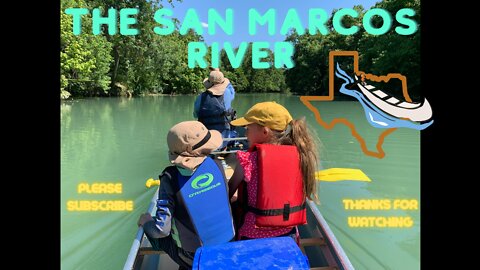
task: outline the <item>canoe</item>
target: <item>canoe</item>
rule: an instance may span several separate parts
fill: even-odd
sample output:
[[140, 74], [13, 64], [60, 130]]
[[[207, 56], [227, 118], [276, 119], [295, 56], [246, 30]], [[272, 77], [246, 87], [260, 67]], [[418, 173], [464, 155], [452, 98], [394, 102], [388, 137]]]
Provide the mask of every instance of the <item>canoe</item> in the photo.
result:
[[[310, 264], [310, 269], [321, 270], [347, 270], [354, 269], [349, 259], [324, 218], [314, 202], [307, 200], [307, 224], [298, 226], [300, 235], [300, 248], [307, 257]], [[140, 227], [133, 242], [127, 259], [123, 269], [126, 270], [146, 270], [157, 269], [161, 270], [170, 269], [178, 269], [178, 265], [166, 254], [162, 251], [154, 251], [144, 233], [143, 228]], [[154, 215], [156, 202], [158, 196], [158, 188], [149, 205], [148, 212]], [[231, 172], [226, 175], [231, 176]]]

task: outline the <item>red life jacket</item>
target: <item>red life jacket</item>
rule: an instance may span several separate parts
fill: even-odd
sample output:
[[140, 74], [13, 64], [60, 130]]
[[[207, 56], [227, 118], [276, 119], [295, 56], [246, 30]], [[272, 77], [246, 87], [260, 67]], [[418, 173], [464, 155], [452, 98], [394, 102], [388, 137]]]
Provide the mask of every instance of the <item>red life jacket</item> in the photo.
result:
[[257, 203], [256, 207], [249, 206], [247, 210], [256, 214], [256, 226], [265, 227], [292, 226], [306, 224], [306, 199], [303, 190], [303, 179], [300, 164], [300, 158], [296, 146], [288, 145], [256, 144], [252, 150], [257, 149], [258, 153], [258, 174]]

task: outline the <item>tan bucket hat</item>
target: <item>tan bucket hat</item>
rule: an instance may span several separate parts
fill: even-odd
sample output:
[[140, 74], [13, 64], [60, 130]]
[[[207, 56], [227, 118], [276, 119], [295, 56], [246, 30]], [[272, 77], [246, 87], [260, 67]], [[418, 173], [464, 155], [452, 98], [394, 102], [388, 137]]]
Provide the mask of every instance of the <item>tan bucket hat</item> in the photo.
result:
[[223, 95], [225, 91], [226, 88], [230, 82], [218, 68], [215, 68], [210, 72], [209, 77], [204, 79], [203, 83], [207, 90], [211, 92], [215, 95]]
[[171, 163], [177, 165], [190, 169], [194, 169], [203, 162], [206, 157], [213, 151], [220, 147], [223, 141], [221, 133], [215, 130], [208, 130], [201, 122], [195, 121], [184, 121], [173, 126], [169, 131], [167, 137], [167, 142], [169, 150], [169, 158]]

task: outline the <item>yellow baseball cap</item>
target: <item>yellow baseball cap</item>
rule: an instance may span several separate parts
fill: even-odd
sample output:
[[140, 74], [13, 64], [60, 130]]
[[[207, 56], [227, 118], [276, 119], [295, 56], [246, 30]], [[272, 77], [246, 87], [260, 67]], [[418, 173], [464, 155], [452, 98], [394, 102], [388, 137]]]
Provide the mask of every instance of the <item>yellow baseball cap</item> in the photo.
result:
[[282, 131], [286, 129], [288, 125], [293, 119], [287, 109], [281, 105], [273, 101], [274, 102], [264, 102], [258, 103], [251, 107], [244, 116], [238, 119], [231, 121], [230, 124], [234, 126], [245, 126], [249, 124], [256, 123], [260, 125], [265, 126], [271, 129], [278, 131]]

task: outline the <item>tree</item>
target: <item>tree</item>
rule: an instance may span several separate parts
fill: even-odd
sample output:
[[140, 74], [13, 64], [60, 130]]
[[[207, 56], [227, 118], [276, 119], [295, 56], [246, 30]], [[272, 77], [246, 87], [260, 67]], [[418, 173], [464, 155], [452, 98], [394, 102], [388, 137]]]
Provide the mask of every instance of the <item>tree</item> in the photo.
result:
[[[419, 28], [413, 35], [400, 35], [395, 32], [395, 28], [401, 25], [394, 19], [390, 31], [383, 35], [373, 36], [365, 32], [359, 42], [359, 51], [361, 51], [360, 66], [371, 73], [377, 74], [400, 73], [407, 77], [408, 89], [411, 98], [415, 100], [420, 98], [420, 81], [421, 77], [420, 58], [420, 32]], [[421, 19], [420, 0], [398, 0], [396, 1], [383, 1], [376, 4], [374, 8], [380, 8], [386, 10], [394, 17], [398, 10], [405, 8], [412, 8], [415, 12], [413, 19], [419, 23]], [[382, 23], [381, 19], [377, 17], [372, 19], [372, 24], [378, 27]], [[396, 89], [389, 89], [395, 92], [402, 92], [398, 85]]]
[[[360, 56], [359, 63], [360, 70], [378, 75], [384, 75], [390, 73], [400, 73], [408, 77], [408, 89], [412, 99], [419, 97], [420, 83], [420, 30], [411, 35], [402, 36], [395, 32], [395, 27], [400, 25], [395, 19], [389, 31], [382, 35], [375, 36], [366, 32], [363, 26], [363, 17], [366, 12], [362, 6], [353, 6], [360, 16], [356, 18], [344, 17], [342, 23], [346, 28], [355, 25], [359, 27], [359, 31], [352, 35], [341, 35], [334, 30], [332, 19], [336, 11], [332, 11], [331, 19], [326, 23], [330, 33], [324, 36], [319, 34], [312, 35], [308, 34], [302, 35], [292, 32], [286, 37], [286, 41], [292, 42], [295, 47], [294, 61], [296, 65], [285, 72], [287, 84], [291, 91], [303, 95], [328, 95], [329, 68], [328, 63], [329, 52], [335, 50], [358, 51]], [[397, 11], [403, 8], [412, 8], [417, 13], [413, 18], [416, 22], [420, 22], [420, 0], [398, 0], [396, 1], [383, 1], [376, 4], [374, 8], [380, 8], [389, 12], [394, 19]], [[372, 18], [372, 26], [379, 28], [383, 23], [380, 17], [376, 16]], [[392, 92], [400, 92], [400, 84], [390, 84]]]
[[82, 0], [61, 0], [61, 41], [60, 54], [61, 84], [61, 97], [65, 98], [71, 95], [90, 95], [96, 93], [102, 92], [106, 93], [109, 89], [110, 79], [108, 75], [109, 66], [112, 59], [110, 55], [111, 45], [103, 36], [95, 36], [90, 33], [92, 31], [88, 27], [91, 23], [91, 16], [83, 16], [84, 23], [82, 23], [82, 34], [77, 36], [73, 35], [73, 22], [72, 17], [64, 13], [65, 9], [71, 7], [79, 7], [88, 8], [88, 5]]
[[[283, 69], [275, 69], [273, 61], [274, 58], [273, 53], [270, 49], [266, 49], [268, 56], [260, 61], [270, 63], [270, 67], [266, 69], [254, 69], [252, 66], [252, 43], [249, 43], [242, 62], [239, 68], [235, 69], [231, 66], [230, 62], [224, 50], [221, 51], [221, 68], [224, 72], [225, 76], [231, 80], [237, 92], [274, 92], [287, 91]], [[238, 47], [233, 50], [237, 53]]]

